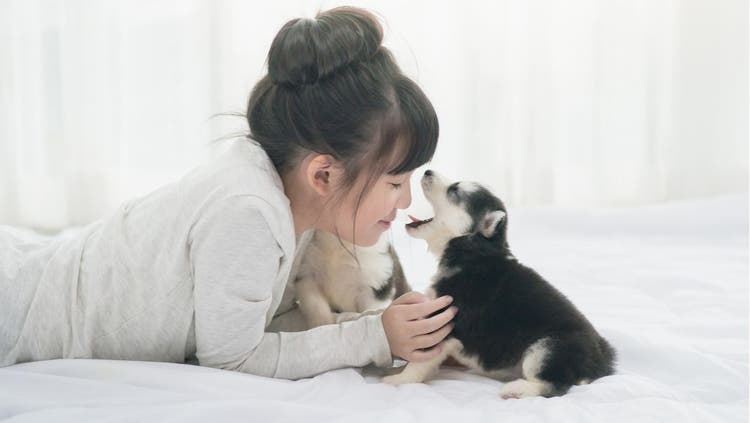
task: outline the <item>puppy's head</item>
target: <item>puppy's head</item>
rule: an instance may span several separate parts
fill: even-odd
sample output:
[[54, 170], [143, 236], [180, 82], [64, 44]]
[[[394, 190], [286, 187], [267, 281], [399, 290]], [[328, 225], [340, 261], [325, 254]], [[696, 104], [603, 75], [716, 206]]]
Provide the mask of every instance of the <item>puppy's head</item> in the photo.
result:
[[406, 231], [412, 237], [427, 240], [428, 250], [440, 257], [448, 242], [454, 238], [470, 234], [475, 234], [502, 245], [506, 243], [507, 220], [505, 207], [501, 200], [495, 196], [487, 189], [478, 183], [462, 181], [458, 182], [451, 182], [432, 170], [426, 170], [421, 180], [421, 184], [425, 197], [432, 206], [434, 211], [434, 217], [422, 220], [411, 217], [413, 222], [406, 224]]

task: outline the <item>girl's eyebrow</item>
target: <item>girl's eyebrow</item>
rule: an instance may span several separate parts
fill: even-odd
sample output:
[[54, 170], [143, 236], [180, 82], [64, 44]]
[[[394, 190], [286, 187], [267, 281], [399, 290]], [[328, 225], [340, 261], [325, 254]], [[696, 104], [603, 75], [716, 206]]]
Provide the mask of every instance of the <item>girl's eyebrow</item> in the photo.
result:
[[385, 173], [384, 175], [385, 177], [394, 178], [401, 178], [406, 176], [407, 174], [408, 173], [395, 174]]

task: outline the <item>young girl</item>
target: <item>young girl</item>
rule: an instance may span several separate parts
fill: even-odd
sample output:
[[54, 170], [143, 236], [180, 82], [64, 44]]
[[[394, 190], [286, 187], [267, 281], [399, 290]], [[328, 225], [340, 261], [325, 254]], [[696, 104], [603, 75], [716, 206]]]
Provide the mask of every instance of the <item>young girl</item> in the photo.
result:
[[0, 227], [0, 367], [20, 362], [61, 358], [100, 358], [178, 362], [195, 360], [202, 365], [294, 380], [344, 366], [391, 365], [393, 356], [421, 362], [438, 354], [456, 311], [448, 297], [431, 300], [413, 291], [397, 299], [381, 314], [363, 314], [356, 319], [300, 332], [266, 332], [282, 298], [301, 233], [314, 228], [334, 233], [358, 246], [372, 245], [390, 225], [398, 210], [411, 204], [409, 179], [414, 169], [432, 159], [438, 136], [438, 121], [430, 102], [415, 83], [402, 74], [389, 51], [382, 45], [382, 28], [369, 12], [355, 8], [339, 8], [320, 13], [315, 19], [295, 19], [284, 25], [273, 41], [268, 56], [268, 74], [253, 88], [248, 107], [249, 139], [236, 141], [219, 159], [146, 196], [126, 203], [108, 218], [90, 224], [73, 237], [27, 238], [7, 227]]

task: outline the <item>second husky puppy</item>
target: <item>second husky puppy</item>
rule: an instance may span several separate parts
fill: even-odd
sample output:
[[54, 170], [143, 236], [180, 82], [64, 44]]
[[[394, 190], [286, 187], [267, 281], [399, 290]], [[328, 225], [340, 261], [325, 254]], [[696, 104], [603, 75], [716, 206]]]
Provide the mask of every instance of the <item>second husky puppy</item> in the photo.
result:
[[[384, 309], [394, 299], [410, 290], [398, 257], [386, 234], [383, 234], [377, 243], [368, 247], [356, 246], [328, 232], [315, 230], [302, 259], [295, 281], [296, 298], [300, 309], [310, 328], [340, 321], [334, 314], [360, 313], [369, 310]], [[356, 253], [357, 259], [351, 254]]]

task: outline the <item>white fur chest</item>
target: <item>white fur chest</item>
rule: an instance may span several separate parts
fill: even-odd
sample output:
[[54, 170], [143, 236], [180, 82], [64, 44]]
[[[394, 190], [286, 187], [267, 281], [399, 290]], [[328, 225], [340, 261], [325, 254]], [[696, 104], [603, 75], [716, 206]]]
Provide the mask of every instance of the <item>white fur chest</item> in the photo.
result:
[[[298, 273], [299, 277], [314, 280], [332, 307], [343, 312], [360, 312], [370, 309], [386, 308], [391, 299], [381, 301], [375, 298], [373, 292], [387, 283], [393, 271], [393, 264], [388, 253], [388, 241], [383, 238], [377, 243], [370, 247], [355, 246], [345, 241], [340, 242], [336, 235], [320, 231], [316, 231], [305, 254]], [[359, 266], [353, 256], [347, 250], [354, 252], [359, 260]], [[346, 249], [341, 247], [342, 242]]]

